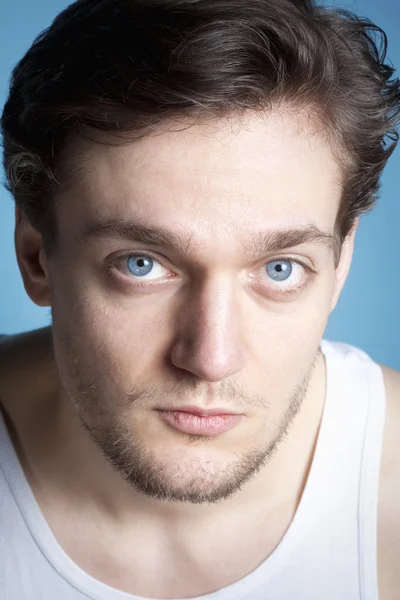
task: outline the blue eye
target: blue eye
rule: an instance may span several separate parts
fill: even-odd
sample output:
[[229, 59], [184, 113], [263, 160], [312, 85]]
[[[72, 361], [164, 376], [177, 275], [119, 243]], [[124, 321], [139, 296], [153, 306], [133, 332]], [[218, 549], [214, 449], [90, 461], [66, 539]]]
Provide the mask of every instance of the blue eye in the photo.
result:
[[276, 281], [284, 281], [289, 278], [293, 270], [292, 261], [286, 260], [277, 260], [267, 263], [267, 272], [270, 277]]
[[[109, 268], [120, 265], [120, 271], [130, 278], [134, 282], [136, 278], [137, 286], [148, 287], [165, 283], [166, 278], [173, 279], [176, 275], [164, 266], [155, 258], [147, 254], [130, 254], [132, 253], [121, 256], [111, 264]], [[265, 283], [265, 274], [266, 272], [269, 280], [269, 287], [281, 292], [289, 293], [288, 287], [299, 289], [304, 277], [305, 270], [311, 273], [316, 273], [312, 268], [308, 267], [298, 260], [290, 258], [282, 258], [273, 260], [263, 265], [261, 276]], [[275, 285], [271, 285], [271, 280], [275, 282]]]
[[138, 276], [143, 276], [149, 274], [153, 268], [154, 262], [152, 258], [147, 256], [142, 256], [136, 255], [138, 256], [132, 256], [128, 259], [127, 264], [129, 270], [133, 275]]

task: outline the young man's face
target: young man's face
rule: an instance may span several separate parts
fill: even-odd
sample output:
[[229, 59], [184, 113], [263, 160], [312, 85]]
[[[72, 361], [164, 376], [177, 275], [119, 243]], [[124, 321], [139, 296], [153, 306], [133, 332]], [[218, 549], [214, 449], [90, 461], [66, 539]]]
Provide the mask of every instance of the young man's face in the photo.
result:
[[[327, 141], [307, 130], [305, 117], [275, 112], [263, 118], [252, 115], [240, 122], [225, 120], [212, 124], [200, 123], [182, 132], [166, 132], [120, 148], [84, 142], [81, 168], [68, 189], [56, 200], [59, 237], [57, 249], [46, 267], [50, 284], [55, 353], [65, 390], [91, 434], [108, 458], [137, 488], [154, 497], [193, 502], [215, 501], [235, 493], [270, 457], [275, 445], [295, 416], [306, 391], [330, 311], [335, 304], [349, 267], [350, 249], [337, 270], [329, 238], [269, 250], [278, 230], [312, 228], [332, 236], [340, 197], [340, 172]], [[210, 408], [218, 407], [247, 415], [244, 420], [232, 429], [216, 436], [193, 436], [176, 430], [164, 421], [157, 410], [195, 404]], [[154, 237], [153, 243], [128, 239], [129, 226], [161, 229], [170, 233], [170, 244]], [[125, 237], [102, 225], [112, 222], [123, 226]], [[180, 247], [174, 244], [179, 235]]]

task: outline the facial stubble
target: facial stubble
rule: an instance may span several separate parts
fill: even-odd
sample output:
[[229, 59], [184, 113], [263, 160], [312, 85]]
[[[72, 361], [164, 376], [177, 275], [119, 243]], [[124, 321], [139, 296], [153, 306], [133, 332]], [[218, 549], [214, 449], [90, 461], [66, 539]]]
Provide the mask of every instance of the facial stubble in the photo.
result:
[[[292, 393], [281, 416], [274, 436], [263, 445], [259, 443], [242, 453], [233, 452], [233, 459], [220, 470], [217, 460], [204, 460], [204, 449], [209, 457], [215, 438], [181, 434], [186, 439], [179, 454], [174, 453], [174, 465], [168, 464], [168, 447], [161, 460], [139, 435], [135, 438], [126, 416], [134, 411], [135, 402], [140, 401], [141, 405], [157, 398], [157, 390], [150, 387], [133, 390], [125, 398], [123, 407], [117, 417], [109, 412], [110, 401], [105, 401], [98, 380], [90, 379], [68, 343], [68, 386], [62, 380], [67, 397], [72, 402], [84, 429], [94, 444], [98, 447], [106, 461], [122, 478], [140, 494], [162, 501], [196, 504], [208, 503], [215, 504], [232, 497], [265, 466], [273, 459], [281, 445], [287, 438], [305, 399], [320, 352], [319, 348], [313, 363]], [[265, 398], [253, 395], [250, 401], [252, 405], [268, 404]], [[179, 395], [187, 395], [187, 386], [181, 386]], [[189, 458], [188, 449], [199, 448], [199, 455], [191, 453]], [[232, 384], [225, 389], [230, 389], [240, 396]]]

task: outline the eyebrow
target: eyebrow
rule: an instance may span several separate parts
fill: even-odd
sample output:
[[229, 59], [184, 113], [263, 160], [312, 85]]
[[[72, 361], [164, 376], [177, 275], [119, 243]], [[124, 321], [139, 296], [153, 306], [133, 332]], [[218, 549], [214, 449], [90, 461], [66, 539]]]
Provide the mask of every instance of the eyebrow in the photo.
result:
[[[149, 245], [173, 248], [183, 255], [194, 256], [193, 240], [189, 235], [185, 237], [162, 227], [144, 225], [137, 222], [123, 220], [116, 218], [112, 218], [86, 225], [77, 236], [78, 241], [82, 242], [89, 238], [108, 238], [130, 240]], [[315, 224], [284, 229], [272, 229], [254, 234], [245, 244], [243, 253], [246, 257], [251, 258], [297, 246], [306, 243], [310, 243], [324, 248], [336, 255], [337, 251], [337, 239], [335, 235], [321, 230]]]

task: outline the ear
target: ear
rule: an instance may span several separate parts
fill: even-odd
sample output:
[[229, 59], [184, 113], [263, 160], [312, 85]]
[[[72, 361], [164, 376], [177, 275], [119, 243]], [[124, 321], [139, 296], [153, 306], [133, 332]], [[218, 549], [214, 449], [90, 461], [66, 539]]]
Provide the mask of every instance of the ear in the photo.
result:
[[17, 206], [16, 210], [15, 246], [18, 265], [21, 273], [26, 292], [33, 302], [39, 306], [51, 306], [51, 302], [50, 285], [48, 263], [44, 248], [42, 236], [25, 217]]
[[359, 217], [357, 217], [354, 222], [353, 226], [342, 245], [341, 253], [339, 263], [336, 269], [334, 291], [331, 303], [330, 313], [332, 312], [336, 306], [349, 272], [353, 256], [355, 236], [359, 221]]

